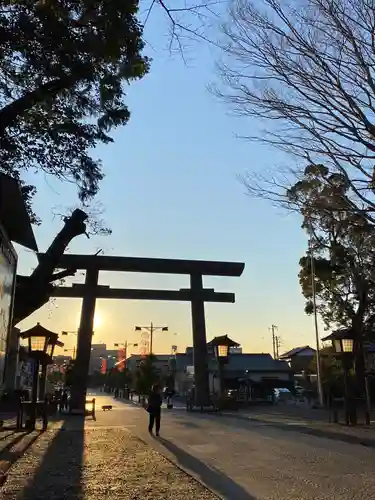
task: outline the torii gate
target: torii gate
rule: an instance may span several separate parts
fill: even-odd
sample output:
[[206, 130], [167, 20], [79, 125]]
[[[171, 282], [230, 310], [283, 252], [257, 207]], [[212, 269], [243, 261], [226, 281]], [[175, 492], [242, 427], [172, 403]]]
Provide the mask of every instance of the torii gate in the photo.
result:
[[[206, 406], [209, 402], [209, 390], [207, 360], [206, 334], [204, 302], [235, 303], [235, 297], [234, 293], [225, 293], [217, 292], [213, 289], [203, 288], [203, 276], [219, 276], [238, 277], [242, 275], [245, 263], [190, 260], [145, 258], [93, 255], [66, 254], [60, 259], [59, 267], [66, 269], [86, 270], [85, 284], [73, 284], [73, 286], [55, 288], [52, 296], [62, 298], [82, 298], [82, 304], [77, 346], [76, 361], [75, 385], [72, 389], [72, 398], [73, 408], [80, 411], [84, 410], [94, 322], [96, 299], [125, 299], [150, 300], [186, 301], [191, 303], [194, 358], [194, 366], [196, 393], [196, 401], [199, 406]], [[123, 289], [115, 289], [108, 286], [98, 285], [99, 271], [131, 272], [190, 275], [190, 288], [177, 290]]]

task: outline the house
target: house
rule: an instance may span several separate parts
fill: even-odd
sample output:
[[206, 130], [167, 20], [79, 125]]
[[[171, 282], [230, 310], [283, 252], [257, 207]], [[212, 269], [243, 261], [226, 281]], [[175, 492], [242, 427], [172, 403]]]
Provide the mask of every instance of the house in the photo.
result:
[[17, 265], [17, 255], [12, 243], [16, 243], [37, 253], [38, 249], [29, 217], [19, 184], [15, 179], [0, 172], [0, 395], [5, 389], [9, 392], [14, 391], [16, 382], [18, 357], [19, 330], [12, 327], [12, 317]]
[[[247, 398], [254, 399], [264, 399], [277, 388], [288, 388], [292, 389], [294, 386], [294, 379], [292, 371], [288, 364], [284, 361], [274, 360], [270, 354], [259, 353], [230, 353], [228, 357], [222, 373], [223, 380], [222, 385], [225, 390], [239, 390], [248, 393]], [[185, 393], [191, 388], [194, 383], [194, 374], [193, 349], [188, 347], [185, 353], [178, 353], [173, 356], [174, 361], [175, 387], [176, 392], [181, 393]], [[209, 376], [209, 385], [211, 393], [217, 393], [219, 388], [218, 380], [219, 374], [218, 363], [209, 346], [208, 347], [207, 357]]]
[[297, 347], [279, 356], [279, 359], [288, 362], [294, 374], [299, 374], [303, 372], [311, 372], [311, 363], [316, 355], [316, 350], [307, 345], [301, 347]]

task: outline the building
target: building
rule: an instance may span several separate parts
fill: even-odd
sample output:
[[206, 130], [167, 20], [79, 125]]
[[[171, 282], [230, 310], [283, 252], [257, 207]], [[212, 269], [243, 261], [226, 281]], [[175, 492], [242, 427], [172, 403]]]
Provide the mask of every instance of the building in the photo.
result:
[[61, 355], [57, 355], [53, 357], [53, 362], [52, 364], [47, 366], [47, 374], [49, 375], [58, 372], [61, 374], [65, 374], [67, 368], [73, 357], [69, 356]]
[[298, 347], [291, 350], [281, 355], [279, 359], [287, 362], [295, 374], [300, 374], [304, 372], [309, 373], [311, 370], [311, 364], [316, 354], [316, 350], [307, 345], [306, 346]]
[[63, 366], [69, 363], [72, 359], [72, 357], [70, 356], [61, 355], [57, 355], [53, 357], [53, 364], [59, 366]]
[[[225, 390], [236, 390], [245, 394], [247, 400], [265, 399], [272, 394], [274, 389], [283, 388], [294, 389], [294, 378], [293, 373], [287, 362], [273, 359], [271, 354], [243, 353], [240, 346], [229, 348], [229, 355], [224, 366], [220, 368], [215, 352], [215, 346], [211, 343], [207, 343], [207, 359], [210, 393], [216, 393], [220, 392], [220, 386]], [[159, 376], [161, 383], [172, 383], [176, 392], [182, 395], [189, 391], [194, 384], [194, 358], [193, 347], [187, 347], [185, 353], [172, 352], [172, 354], [156, 354], [153, 363], [154, 369]], [[127, 359], [126, 366], [134, 378], [144, 357], [140, 355], [132, 355]]]
[[[153, 367], [155, 371], [162, 383], [163, 383], [171, 372], [171, 354], [159, 354], [154, 357], [153, 363]], [[141, 362], [144, 356], [140, 355], [136, 355], [132, 354], [127, 360], [126, 364], [128, 369], [130, 373], [134, 376], [138, 370]]]
[[110, 350], [106, 350], [106, 354], [107, 366], [107, 370], [108, 370], [114, 367], [117, 362], [121, 359], [122, 359], [121, 355], [122, 349], [112, 349]]
[[[226, 390], [243, 390], [250, 387], [249, 398], [253, 399], [264, 399], [266, 394], [272, 393], [273, 389], [280, 388], [288, 388], [292, 389], [294, 386], [294, 380], [292, 371], [286, 362], [273, 359], [270, 354], [244, 353], [230, 353], [222, 373], [223, 379], [223, 388]], [[188, 391], [194, 383], [194, 374], [193, 349], [188, 347], [185, 353], [178, 353], [174, 356], [175, 370], [175, 390], [179, 393], [184, 393]], [[218, 377], [219, 377], [218, 363], [211, 350], [208, 348], [208, 365], [210, 393], [217, 393], [219, 389]]]
[[91, 375], [95, 372], [100, 372], [102, 368], [103, 359], [107, 360], [107, 348], [106, 344], [102, 343], [104, 344], [92, 344], [91, 348], [91, 352], [89, 368], [89, 375]]
[[38, 251], [37, 246], [28, 214], [18, 182], [13, 178], [0, 172], [0, 393], [5, 390], [10, 391], [15, 389], [17, 374], [18, 351], [17, 347], [18, 341], [18, 329], [12, 329], [12, 314], [14, 303], [14, 297], [17, 262], [17, 255], [11, 242], [17, 243], [33, 251]]

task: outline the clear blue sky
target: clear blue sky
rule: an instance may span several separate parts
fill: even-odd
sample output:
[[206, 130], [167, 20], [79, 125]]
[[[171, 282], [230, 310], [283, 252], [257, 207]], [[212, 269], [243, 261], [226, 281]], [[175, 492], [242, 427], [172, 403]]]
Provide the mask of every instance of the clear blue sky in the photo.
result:
[[[147, 52], [153, 59], [150, 73], [143, 81], [135, 83], [128, 89], [128, 101], [132, 116], [129, 124], [114, 134], [115, 144], [97, 148], [93, 153], [102, 159], [106, 176], [98, 198], [105, 208], [105, 217], [113, 232], [112, 237], [87, 239], [77, 238], [68, 251], [91, 254], [101, 247], [105, 254], [239, 261], [247, 263], [243, 277], [234, 279], [206, 279], [206, 285], [236, 293], [236, 304], [206, 306], [208, 338], [227, 332], [248, 351], [271, 352], [272, 345], [269, 327], [272, 323], [278, 325], [283, 342], [283, 349], [314, 342], [312, 318], [305, 316], [298, 281], [298, 260], [305, 250], [307, 241], [296, 216], [286, 214], [267, 203], [245, 196], [245, 190], [235, 177], [247, 170], [260, 171], [273, 166], [280, 160], [277, 152], [236, 138], [236, 134], [246, 135], [257, 126], [255, 122], [232, 117], [226, 105], [216, 100], [207, 90], [207, 85], [216, 80], [214, 51], [202, 44], [194, 46], [188, 53], [189, 61], [187, 67], [178, 55], [171, 57], [165, 49], [167, 38], [155, 19], [147, 25], [146, 36], [156, 50], [147, 47]], [[155, 352], [169, 351], [171, 344], [177, 344], [180, 350], [191, 343], [190, 309], [187, 304], [157, 302], [97, 301], [98, 319], [94, 342], [105, 341], [109, 344], [126, 340], [136, 342], [138, 338], [133, 330], [135, 324], [168, 324], [171, 334], [158, 334], [155, 340]], [[39, 174], [34, 180], [40, 189], [34, 206], [44, 223], [35, 230], [39, 246], [43, 252], [61, 226], [61, 219], [52, 215], [52, 207], [71, 206], [77, 202], [74, 186], [60, 184]], [[48, 305], [26, 320], [24, 326], [29, 327], [38, 320], [54, 331], [77, 329], [80, 305], [79, 301], [60, 300]], [[177, 288], [188, 285], [185, 278], [151, 275], [112, 275], [102, 273], [101, 282], [115, 286]], [[22, 251], [20, 255], [20, 270], [26, 273], [36, 262], [30, 253]], [[67, 347], [72, 347], [74, 340], [67, 340]]]

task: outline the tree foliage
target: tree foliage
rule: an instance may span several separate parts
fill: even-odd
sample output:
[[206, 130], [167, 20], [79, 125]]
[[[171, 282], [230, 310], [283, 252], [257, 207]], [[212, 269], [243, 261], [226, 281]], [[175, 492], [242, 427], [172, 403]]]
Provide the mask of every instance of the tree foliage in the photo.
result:
[[325, 163], [332, 174], [339, 174], [350, 188], [351, 209], [364, 214], [374, 223], [373, 212], [375, 208], [374, 187], [375, 129], [374, 113], [375, 99], [375, 78], [373, 70], [375, 62], [375, 43], [374, 0], [292, 0], [286, 3], [279, 0], [233, 0], [228, 23], [224, 27], [224, 57], [220, 67], [224, 85], [218, 92], [239, 114], [257, 118], [264, 126], [258, 134], [249, 134], [249, 138], [269, 144], [293, 155], [297, 160], [296, 165], [283, 173], [254, 175], [250, 172], [243, 180], [251, 193], [291, 206], [285, 191], [299, 179], [301, 165]]
[[115, 388], [119, 389], [123, 389], [127, 385], [131, 383], [131, 373], [127, 370], [123, 370], [121, 371], [114, 367], [114, 368], [110, 369], [105, 378], [105, 384], [108, 388], [115, 389]]
[[[18, 0], [0, 3], [0, 35], [1, 41], [0, 64], [0, 170], [19, 179], [24, 171], [40, 171], [74, 183], [78, 186], [80, 200], [84, 203], [95, 195], [103, 175], [100, 161], [91, 157], [90, 150], [100, 143], [108, 143], [112, 141], [109, 133], [114, 127], [126, 124], [129, 118], [129, 111], [125, 101], [124, 85], [144, 76], [148, 72], [149, 62], [142, 54], [143, 45], [142, 28], [137, 20], [138, 4], [137, 0], [100, 0], [96, 2], [89, 0]], [[25, 194], [32, 194], [32, 187], [25, 187]]]
[[152, 385], [158, 381], [158, 376], [155, 369], [154, 364], [156, 358], [152, 353], [143, 359], [140, 363], [139, 367], [136, 373], [135, 382], [135, 388], [138, 394], [147, 394], [150, 392]]
[[[330, 393], [336, 397], [343, 396], [344, 377], [344, 373], [341, 359], [335, 355], [333, 347], [325, 347], [320, 350], [320, 371], [323, 388], [326, 395]], [[311, 373], [317, 373], [317, 359], [315, 355], [311, 363], [310, 369]]]
[[55, 385], [64, 381], [64, 377], [63, 372], [62, 374], [60, 370], [56, 371], [52, 371], [47, 374], [47, 380], [50, 384]]
[[313, 289], [312, 285], [311, 252], [313, 252], [313, 259], [317, 308], [327, 328], [347, 327], [356, 329], [360, 335], [365, 329], [371, 330], [375, 320], [375, 251], [375, 227], [367, 219], [365, 215], [350, 211], [351, 201], [348, 197], [349, 184], [344, 176], [334, 173], [322, 165], [315, 165], [305, 170], [305, 177], [289, 190], [289, 196], [299, 202], [302, 206], [303, 226], [310, 234], [310, 249], [300, 261], [301, 269], [299, 276], [303, 294], [306, 299], [306, 313], [312, 313], [314, 309], [312, 301]]

